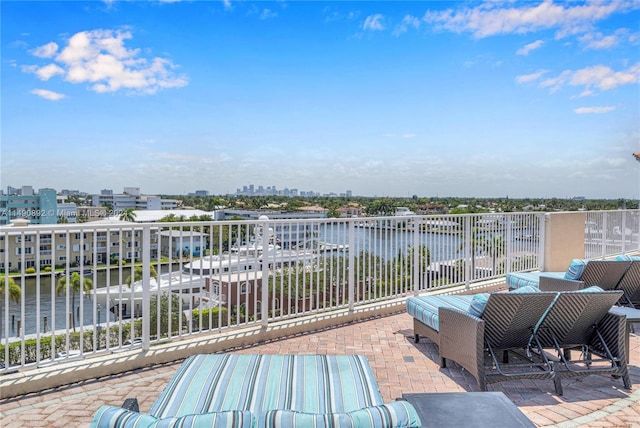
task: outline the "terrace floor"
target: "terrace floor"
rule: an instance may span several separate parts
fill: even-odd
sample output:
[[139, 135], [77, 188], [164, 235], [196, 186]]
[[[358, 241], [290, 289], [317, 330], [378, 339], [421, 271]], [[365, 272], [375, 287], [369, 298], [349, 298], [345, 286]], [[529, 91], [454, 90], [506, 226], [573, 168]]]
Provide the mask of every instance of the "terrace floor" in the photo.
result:
[[[362, 354], [367, 357], [374, 371], [382, 394], [387, 402], [409, 392], [452, 392], [479, 391], [475, 380], [454, 363], [448, 363], [447, 369], [439, 369], [437, 347], [425, 337], [417, 344], [413, 342], [412, 319], [406, 312], [377, 318], [233, 350], [239, 353], [308, 354]], [[552, 381], [519, 380], [490, 384], [489, 391], [503, 391], [537, 426], [574, 427], [640, 427], [640, 324], [635, 325], [637, 333], [631, 335], [630, 372], [633, 387], [631, 391], [624, 390], [622, 380], [600, 375], [563, 380], [564, 396], [555, 396]], [[137, 397], [142, 412], [147, 412], [181, 362], [170, 363], [79, 383], [50, 390], [0, 401], [0, 426], [5, 428], [18, 427], [81, 427], [89, 425], [93, 414], [101, 404], [121, 405], [127, 397]]]

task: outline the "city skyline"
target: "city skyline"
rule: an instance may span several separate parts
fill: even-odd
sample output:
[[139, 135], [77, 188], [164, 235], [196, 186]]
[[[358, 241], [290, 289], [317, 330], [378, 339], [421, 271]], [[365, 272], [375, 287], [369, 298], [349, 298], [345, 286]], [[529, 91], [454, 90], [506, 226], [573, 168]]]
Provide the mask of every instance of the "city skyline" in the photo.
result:
[[448, 2], [244, 2], [226, 0], [210, 2], [159, 1], [155, 2], [2, 2], [2, 146], [0, 163], [2, 187], [27, 183], [36, 188], [84, 188], [89, 194], [134, 183], [148, 194], [185, 194], [202, 188], [213, 194], [233, 194], [241, 183], [265, 183], [282, 188], [312, 189], [323, 194], [348, 189], [360, 196], [571, 197], [637, 199], [640, 195], [640, 169], [632, 154], [640, 150], [640, 1]]

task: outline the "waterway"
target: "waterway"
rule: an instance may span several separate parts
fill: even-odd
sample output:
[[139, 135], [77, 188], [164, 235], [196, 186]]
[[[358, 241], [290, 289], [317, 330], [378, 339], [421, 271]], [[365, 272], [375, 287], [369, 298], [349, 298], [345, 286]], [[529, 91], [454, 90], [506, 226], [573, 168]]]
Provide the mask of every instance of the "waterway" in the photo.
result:
[[[38, 277], [32, 276], [19, 280], [18, 284], [22, 287], [24, 299], [24, 312], [21, 305], [10, 301], [8, 315], [9, 335], [14, 336], [19, 334], [19, 328], [24, 328], [26, 334], [33, 334], [38, 330], [43, 333], [49, 332], [54, 325], [57, 330], [71, 328], [72, 322], [67, 323], [71, 312], [74, 312], [76, 326], [83, 324], [105, 323], [107, 319], [114, 320], [113, 314], [104, 308], [94, 308], [94, 302], [89, 298], [77, 293], [75, 297], [75, 306], [72, 297], [58, 296], [55, 291], [58, 278], [49, 274]], [[416, 237], [413, 232], [370, 228], [354, 228], [355, 243], [351, 243], [349, 251], [354, 251], [356, 256], [364, 251], [384, 259], [391, 259], [401, 253], [406, 254], [407, 248], [414, 246]], [[460, 249], [464, 238], [454, 233], [418, 233], [418, 245], [423, 245], [429, 250], [431, 263], [460, 258]], [[124, 283], [132, 273], [130, 265], [109, 270], [99, 269], [90, 276], [96, 287]], [[322, 224], [318, 230], [316, 241], [341, 245], [350, 244], [348, 227], [345, 223], [327, 227]], [[3, 304], [0, 308], [1, 337], [5, 337], [5, 309]], [[159, 270], [163, 273], [169, 271], [169, 266], [165, 265]], [[39, 318], [35, 315], [39, 306]], [[174, 266], [172, 270], [177, 270], [180, 266]]]

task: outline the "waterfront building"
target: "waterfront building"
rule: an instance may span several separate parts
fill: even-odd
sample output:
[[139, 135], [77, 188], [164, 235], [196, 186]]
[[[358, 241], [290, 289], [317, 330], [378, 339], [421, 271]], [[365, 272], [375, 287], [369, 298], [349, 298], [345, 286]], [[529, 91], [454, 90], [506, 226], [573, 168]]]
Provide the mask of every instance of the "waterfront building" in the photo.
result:
[[[17, 272], [27, 268], [37, 268], [38, 263], [41, 269], [70, 266], [75, 267], [82, 265], [86, 267], [90, 267], [95, 264], [105, 264], [109, 262], [116, 265], [121, 261], [141, 260], [142, 242], [142, 235], [141, 231], [111, 229], [107, 231], [92, 229], [81, 233], [72, 231], [60, 230], [54, 231], [50, 230], [42, 231], [36, 234], [14, 235], [10, 233], [12, 225], [0, 226], [0, 269], [10, 272]], [[158, 254], [158, 235], [157, 230], [152, 230], [150, 240], [150, 256], [157, 258]], [[112, 226], [117, 223], [130, 224], [126, 222], [104, 220], [92, 222], [92, 226]], [[16, 222], [15, 226], [25, 226]]]
[[40, 189], [36, 194], [31, 186], [24, 186], [19, 190], [12, 188], [7, 189], [14, 192], [0, 197], [0, 225], [6, 225], [17, 219], [24, 219], [28, 220], [30, 224], [56, 224], [58, 211], [56, 193], [55, 189]]
[[[224, 216], [222, 219], [241, 219], [255, 221], [260, 220], [261, 216], [266, 216], [270, 220], [283, 220], [318, 219], [327, 218], [328, 210], [319, 207], [315, 207], [310, 210], [292, 211], [227, 209], [223, 210]], [[290, 223], [278, 223], [274, 224], [273, 236], [275, 237], [277, 243], [283, 248], [293, 248], [316, 236], [319, 228], [319, 222], [304, 222], [297, 221]]]
[[140, 193], [140, 189], [136, 187], [126, 187], [122, 194], [114, 194], [112, 190], [102, 190], [100, 194], [93, 195], [92, 201], [92, 205], [96, 207], [101, 206], [105, 206], [110, 208], [110, 215], [116, 215], [126, 209], [143, 210], [155, 210], [174, 209], [178, 206], [178, 201], [173, 199], [162, 199], [161, 197], [152, 195], [144, 195]]

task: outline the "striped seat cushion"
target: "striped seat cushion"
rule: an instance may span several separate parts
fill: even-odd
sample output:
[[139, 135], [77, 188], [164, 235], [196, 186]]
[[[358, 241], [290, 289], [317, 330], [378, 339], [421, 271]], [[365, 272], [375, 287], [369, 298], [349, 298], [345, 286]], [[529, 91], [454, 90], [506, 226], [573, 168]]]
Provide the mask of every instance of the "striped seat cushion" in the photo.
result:
[[95, 414], [90, 427], [95, 428], [186, 428], [212, 427], [213, 428], [252, 428], [254, 425], [254, 418], [250, 411], [238, 411], [216, 412], [194, 415], [185, 415], [178, 417], [164, 418], [160, 419], [150, 415], [136, 412], [119, 407], [109, 406], [102, 406]]
[[622, 254], [624, 255], [618, 255], [615, 260], [618, 261], [640, 261], [640, 256], [633, 256], [626, 254]]
[[395, 401], [390, 403], [345, 413], [312, 414], [287, 410], [273, 410], [261, 413], [257, 419], [257, 428], [294, 428], [298, 427], [305, 428], [335, 428], [339, 427], [378, 428], [390, 427], [399, 428], [422, 427], [421, 421], [414, 407], [406, 401]]
[[542, 276], [558, 278], [565, 278], [565, 272], [519, 272], [515, 273], [506, 273], [506, 284], [510, 290], [517, 289], [522, 287], [529, 286], [538, 287], [541, 275]]
[[428, 296], [417, 296], [408, 298], [406, 304], [408, 313], [426, 325], [439, 332], [439, 322], [438, 309], [441, 307], [446, 307], [459, 309], [463, 311], [468, 312], [474, 297], [473, 295], [432, 295]]
[[347, 412], [384, 404], [372, 371], [365, 357], [356, 355], [335, 356], [327, 355], [252, 355], [230, 354], [201, 354], [186, 359], [155, 402], [149, 413], [158, 418], [234, 410], [246, 410], [256, 412], [271, 410], [290, 410], [309, 413]]

